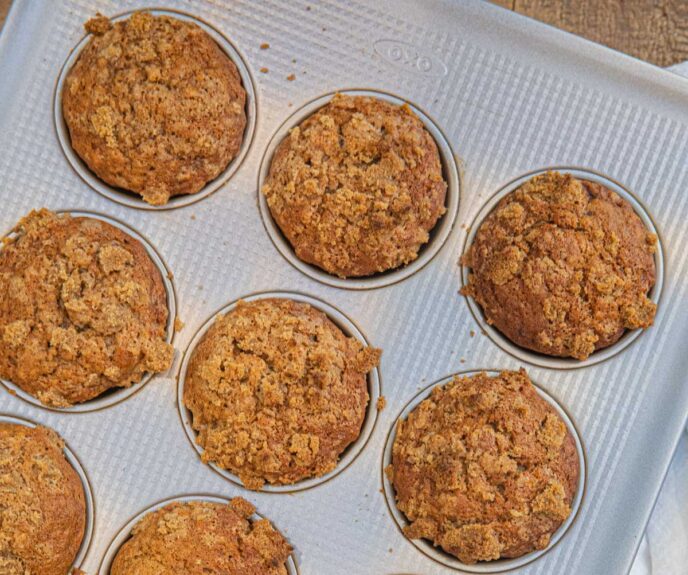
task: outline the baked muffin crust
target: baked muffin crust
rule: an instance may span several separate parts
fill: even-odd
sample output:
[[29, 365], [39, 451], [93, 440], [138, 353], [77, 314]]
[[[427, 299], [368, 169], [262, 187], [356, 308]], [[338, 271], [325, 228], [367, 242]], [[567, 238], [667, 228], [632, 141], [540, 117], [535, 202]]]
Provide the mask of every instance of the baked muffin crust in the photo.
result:
[[14, 230], [16, 238], [6, 240], [0, 252], [0, 377], [11, 381], [46, 405], [64, 407], [90, 400], [112, 388], [129, 386], [140, 381], [145, 373], [163, 371], [171, 365], [173, 349], [165, 340], [168, 311], [164, 286], [159, 271], [140, 242], [115, 227], [97, 219], [56, 214], [43, 209], [32, 212], [18, 223]]
[[548, 172], [536, 176], [502, 199], [481, 225], [463, 261], [471, 270], [467, 287], [463, 291], [480, 305], [488, 321], [518, 345], [547, 355], [585, 359], [595, 351], [612, 345], [628, 330], [650, 327], [657, 308], [647, 295], [655, 283], [655, 262], [656, 236], [648, 231], [629, 203], [614, 192], [595, 182], [580, 180], [569, 174]]
[[367, 276], [393, 269], [415, 260], [422, 245], [429, 241], [429, 233], [445, 210], [446, 183], [443, 178], [437, 145], [420, 120], [407, 105], [397, 106], [377, 98], [336, 94], [331, 101], [292, 130], [276, 150], [263, 190], [273, 217], [300, 259], [341, 277]]
[[181, 573], [188, 575], [287, 575], [286, 563], [292, 549], [284, 538], [267, 519], [251, 520], [255, 507], [242, 498], [233, 498], [229, 504], [195, 501], [186, 503], [174, 502], [145, 516], [132, 530], [132, 537], [124, 543], [114, 559], [111, 569], [111, 575], [177, 575]]
[[458, 376], [450, 383], [438, 387], [410, 413], [407, 419], [398, 423], [393, 447], [392, 464], [386, 469], [396, 493], [397, 505], [410, 522], [403, 531], [410, 539], [425, 538], [467, 564], [504, 558], [514, 558], [547, 546], [553, 533], [569, 516], [579, 477], [579, 461], [572, 435], [554, 408], [538, 395], [525, 372], [505, 371], [491, 378], [484, 372], [469, 377]]
[[203, 449], [203, 462], [212, 462], [238, 476], [247, 488], [259, 490], [265, 482], [282, 485], [325, 474], [334, 469], [341, 454], [359, 436], [369, 399], [366, 375], [379, 361], [380, 350], [365, 347], [353, 337], [347, 337], [320, 311], [307, 304], [287, 299], [270, 298], [239, 303], [234, 309], [217, 319], [193, 352], [187, 373], [184, 390], [184, 404], [193, 413], [192, 426], [198, 433], [197, 442]]
[[85, 24], [92, 37], [67, 75], [62, 96], [63, 113], [74, 149], [96, 175], [109, 184], [139, 194], [147, 202], [154, 205], [164, 205], [173, 196], [196, 193], [222, 172], [238, 153], [244, 136], [246, 93], [235, 65], [206, 32], [193, 23], [166, 16], [154, 16], [145, 12], [137, 12], [127, 19], [113, 23], [101, 15]]
[[63, 452], [64, 444], [56, 432], [41, 426], [33, 428], [22, 425], [0, 422], [0, 572], [4, 575], [65, 575], [76, 558], [84, 536], [86, 517], [85, 496], [80, 478], [66, 459]]

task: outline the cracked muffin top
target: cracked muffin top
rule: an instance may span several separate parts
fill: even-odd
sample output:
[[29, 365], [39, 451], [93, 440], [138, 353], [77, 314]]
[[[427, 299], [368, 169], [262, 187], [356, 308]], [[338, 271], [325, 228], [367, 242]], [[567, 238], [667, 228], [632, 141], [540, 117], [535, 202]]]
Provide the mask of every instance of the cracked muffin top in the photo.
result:
[[146, 372], [162, 372], [171, 365], [173, 347], [165, 342], [168, 313], [165, 290], [160, 273], [141, 243], [114, 226], [96, 219], [56, 214], [44, 209], [30, 212], [13, 230], [16, 235], [5, 239], [0, 254], [0, 377], [9, 380], [48, 406], [65, 407], [95, 398], [111, 388], [128, 387], [140, 381]]
[[236, 66], [207, 33], [194, 23], [166, 16], [154, 16], [145, 12], [137, 12], [127, 19], [113, 23], [101, 15], [85, 24], [92, 36], [67, 76], [62, 94], [62, 109], [74, 150], [97, 176], [110, 185], [138, 194], [149, 204], [162, 205], [174, 196], [196, 193], [222, 172], [238, 153], [244, 136], [246, 94]]
[[0, 423], [0, 527], [0, 572], [4, 575], [66, 575], [75, 560], [84, 537], [86, 518], [86, 505], [82, 482], [74, 469], [66, 459], [63, 452], [64, 444], [56, 432], [41, 426], [33, 428], [18, 424]]
[[192, 425], [197, 434], [197, 443], [204, 449], [202, 459], [236, 474], [247, 488], [258, 490], [266, 483], [283, 485], [326, 474], [335, 468], [341, 453], [359, 436], [369, 399], [366, 374], [379, 362], [380, 350], [365, 347], [355, 338], [346, 336], [326, 315], [308, 304], [286, 299], [269, 298], [240, 303], [225, 315], [218, 317], [193, 352], [184, 384], [184, 403], [192, 414]]
[[398, 106], [376, 98], [336, 94], [331, 101], [292, 130], [277, 148], [263, 189], [271, 214], [301, 260], [340, 277], [363, 277], [394, 269], [416, 260], [420, 249], [429, 239], [429, 234], [445, 210], [446, 183], [443, 178], [437, 145], [420, 120], [407, 105]]
[[650, 327], [657, 308], [647, 295], [655, 283], [655, 262], [656, 236], [648, 231], [629, 203], [614, 192], [598, 183], [578, 179], [568, 173], [548, 172], [531, 179], [502, 199], [480, 225], [463, 262], [470, 270], [468, 285], [462, 291], [480, 305], [488, 322], [519, 346], [548, 355], [584, 359], [595, 351], [612, 345], [628, 330]]
[[399, 421], [393, 446], [392, 463], [386, 470], [395, 489], [397, 505], [409, 521], [403, 532], [411, 539], [425, 538], [467, 564], [504, 558], [513, 558], [547, 547], [551, 536], [570, 515], [579, 475], [579, 462], [574, 440], [568, 428], [552, 406], [539, 396], [525, 372], [505, 372], [491, 378], [485, 372], [469, 377], [456, 376], [452, 382], [434, 388], [430, 396], [413, 409], [406, 420]]
[[134, 527], [130, 538], [122, 545], [111, 566], [111, 575], [227, 575], [287, 575], [286, 563], [291, 553], [291, 548], [283, 536], [265, 519], [250, 520], [256, 509], [246, 500], [236, 497], [226, 504], [198, 501], [184, 503], [175, 501], [147, 515]]

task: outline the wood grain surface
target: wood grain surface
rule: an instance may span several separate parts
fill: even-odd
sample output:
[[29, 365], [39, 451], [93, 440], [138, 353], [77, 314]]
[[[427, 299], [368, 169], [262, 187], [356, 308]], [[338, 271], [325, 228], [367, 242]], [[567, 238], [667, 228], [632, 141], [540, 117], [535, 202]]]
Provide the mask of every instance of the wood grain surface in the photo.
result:
[[501, 4], [525, 15], [545, 22], [663, 67], [688, 60], [688, 0], [511, 0], [499, 0]]
[[[629, 54], [660, 66], [666, 66], [688, 60], [688, 0], [490, 0], [497, 4]], [[0, 29], [3, 24], [12, 0], [0, 0]]]
[[1, 29], [4, 23], [7, 13], [12, 2], [12, 0], [0, 0], [0, 29]]

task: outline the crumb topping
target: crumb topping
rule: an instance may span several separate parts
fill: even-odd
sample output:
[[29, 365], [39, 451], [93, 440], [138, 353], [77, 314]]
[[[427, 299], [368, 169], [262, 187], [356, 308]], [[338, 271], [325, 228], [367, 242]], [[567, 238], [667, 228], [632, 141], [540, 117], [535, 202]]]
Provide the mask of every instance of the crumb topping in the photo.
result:
[[579, 464], [573, 437], [555, 410], [538, 395], [525, 372], [505, 371], [494, 377], [481, 373], [471, 377], [458, 376], [448, 384], [434, 389], [430, 396], [417, 406], [404, 421], [399, 421], [394, 442], [392, 463], [386, 470], [395, 488], [397, 505], [410, 522], [403, 532], [411, 539], [426, 538], [466, 563], [518, 556], [547, 546], [552, 534], [569, 515], [578, 480]]
[[67, 77], [62, 97], [63, 111], [74, 149], [97, 175], [111, 185], [140, 194], [146, 202], [156, 205], [165, 204], [172, 196], [197, 193], [209, 181], [218, 176], [238, 153], [246, 124], [245, 106], [246, 95], [236, 66], [207, 33], [195, 24], [166, 16], [154, 16], [145, 12], [137, 12], [126, 20], [113, 23], [101, 15], [87, 22], [85, 29], [93, 35]]
[[597, 350], [613, 344], [628, 330], [650, 327], [657, 308], [647, 295], [655, 283], [654, 255], [657, 238], [648, 231], [629, 203], [612, 191], [594, 182], [579, 180], [568, 174], [549, 172], [535, 177], [504, 198], [482, 223], [463, 262], [471, 269], [468, 286], [462, 291], [481, 306], [488, 320], [516, 344], [550, 355], [584, 359]]
[[260, 489], [266, 481], [273, 484], [290, 484], [309, 477], [320, 476], [334, 469], [340, 455], [359, 436], [369, 399], [366, 375], [379, 362], [380, 350], [365, 347], [353, 337], [347, 337], [320, 311], [307, 304], [285, 299], [265, 299], [249, 302], [240, 302], [235, 309], [217, 319], [193, 353], [184, 389], [184, 402], [193, 414], [192, 425], [198, 433], [197, 442], [204, 450], [202, 458], [236, 474], [248, 489]]
[[158, 270], [141, 244], [114, 226], [95, 219], [56, 214], [43, 209], [32, 212], [18, 223], [14, 230], [17, 236], [0, 250], [0, 376], [11, 381], [47, 405], [63, 407], [93, 399], [110, 388], [127, 387], [140, 381], [145, 373], [165, 371], [171, 364], [173, 349], [165, 340], [168, 311], [164, 287]]
[[86, 516], [85, 497], [80, 479], [63, 454], [64, 443], [55, 432], [44, 427], [31, 428], [23, 425], [0, 423], [0, 572], [4, 575], [63, 575], [68, 572], [79, 550], [84, 535]]
[[114, 560], [111, 570], [112, 575], [204, 575], [212, 573], [227, 575], [287, 575], [286, 562], [291, 552], [291, 548], [285, 539], [271, 524], [267, 519], [250, 519], [256, 510], [249, 502], [241, 498], [234, 498], [228, 505], [197, 501], [185, 503], [172, 503], [145, 516], [132, 530], [132, 536], [121, 548]]
[[292, 130], [275, 152], [263, 190], [273, 217], [294, 248], [299, 258], [341, 277], [366, 276], [396, 268], [415, 260], [422, 245], [429, 241], [429, 233], [445, 210], [444, 203], [447, 186], [444, 180], [437, 145], [420, 120], [407, 105], [399, 106], [374, 98], [337, 94], [330, 102]]

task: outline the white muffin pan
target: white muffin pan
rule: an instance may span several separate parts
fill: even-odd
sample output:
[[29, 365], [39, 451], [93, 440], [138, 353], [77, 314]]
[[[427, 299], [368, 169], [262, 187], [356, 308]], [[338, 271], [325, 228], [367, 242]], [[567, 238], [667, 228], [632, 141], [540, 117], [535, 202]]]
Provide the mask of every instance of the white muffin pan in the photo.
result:
[[[122, 527], [156, 502], [194, 493], [245, 497], [289, 539], [301, 575], [439, 575], [506, 568], [521, 575], [625, 574], [629, 569], [687, 416], [688, 260], [683, 247], [688, 241], [688, 80], [477, 0], [374, 0], [163, 0], [153, 9], [200, 22], [238, 65], [248, 94], [246, 138], [239, 157], [199, 195], [176, 198], [163, 209], [152, 209], [135, 197], [105, 186], [73, 156], [59, 109], [63, 78], [85, 43], [83, 24], [98, 12], [118, 18], [151, 5], [143, 0], [128, 0], [116, 6], [106, 0], [14, 1], [0, 38], [0, 230], [8, 230], [31, 209], [79, 210], [117, 221], [155, 253], [172, 283], [167, 300], [184, 326], [174, 335], [175, 365], [107, 405], [59, 411], [44, 409], [17, 392], [0, 388], [0, 412], [42, 423], [58, 431], [75, 451], [89, 476], [96, 508], [93, 536], [81, 568], [95, 575]], [[399, 414], [420, 391], [447, 374], [484, 369], [517, 369], [524, 366], [544, 397], [554, 398], [585, 449], [585, 485], [577, 513], [546, 552], [507, 562], [465, 567], [447, 556], [433, 557], [424, 542], [406, 540], [386, 503], [383, 472], [386, 441]], [[267, 292], [288, 293], [315, 302], [346, 330], [383, 349], [381, 364], [369, 384], [373, 406], [376, 392], [385, 396], [388, 407], [367, 417], [363, 436], [328, 479], [254, 493], [200, 461], [179, 395], [186, 356], [215, 313], [237, 299]], [[617, 345], [582, 362], [546, 359], [513, 346], [487, 327], [479, 310], [458, 293], [465, 279], [459, 260], [476, 226], [503, 193], [537, 171], [558, 166], [604, 182], [623, 195], [661, 240], [657, 256], [658, 282], [650, 296], [659, 303], [655, 325], [643, 332], [629, 332]], [[447, 211], [417, 261], [407, 267], [370, 278], [342, 280], [299, 262], [275, 226], [259, 191], [275, 148], [290, 128], [339, 91], [353, 91], [411, 104], [438, 143], [448, 184]]]

